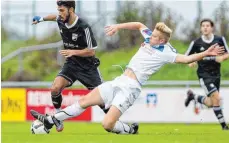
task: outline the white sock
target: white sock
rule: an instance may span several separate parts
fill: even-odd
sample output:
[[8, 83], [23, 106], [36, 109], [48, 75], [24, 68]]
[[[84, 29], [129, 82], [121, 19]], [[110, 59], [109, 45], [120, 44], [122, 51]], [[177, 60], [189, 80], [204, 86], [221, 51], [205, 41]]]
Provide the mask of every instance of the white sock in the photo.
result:
[[135, 131], [131, 128], [132, 127], [127, 124], [120, 121], [117, 121], [115, 124], [115, 125], [112, 131], [113, 133], [122, 134], [130, 134], [134, 132]]
[[85, 109], [81, 108], [78, 102], [77, 100], [77, 102], [69, 106], [68, 106], [60, 111], [53, 116], [58, 120], [62, 121], [67, 119], [70, 118], [80, 115], [81, 113], [85, 111]]

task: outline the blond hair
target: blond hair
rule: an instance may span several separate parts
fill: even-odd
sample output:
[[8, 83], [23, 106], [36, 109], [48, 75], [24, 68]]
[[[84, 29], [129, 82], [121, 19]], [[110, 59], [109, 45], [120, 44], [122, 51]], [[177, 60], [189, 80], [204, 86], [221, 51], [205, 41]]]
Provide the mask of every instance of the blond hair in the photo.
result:
[[170, 40], [172, 32], [172, 30], [166, 25], [164, 25], [166, 24], [162, 22], [158, 22], [155, 27], [155, 29], [162, 33], [163, 38], [164, 38], [166, 43]]

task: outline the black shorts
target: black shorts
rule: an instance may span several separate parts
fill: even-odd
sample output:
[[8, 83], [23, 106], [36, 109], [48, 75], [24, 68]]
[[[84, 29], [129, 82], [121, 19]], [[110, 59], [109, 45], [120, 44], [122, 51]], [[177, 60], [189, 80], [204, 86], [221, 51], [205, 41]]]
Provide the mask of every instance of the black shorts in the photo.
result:
[[102, 83], [102, 80], [98, 68], [92, 68], [88, 70], [80, 70], [74, 67], [77, 66], [70, 63], [65, 63], [61, 70], [57, 76], [61, 76], [63, 77], [71, 83], [66, 87], [68, 87], [72, 86], [73, 83], [77, 80], [83, 84], [87, 89], [91, 90], [98, 86]]
[[208, 78], [203, 77], [199, 77], [200, 84], [201, 86], [204, 90], [208, 97], [209, 96], [214, 92], [217, 91], [219, 91], [220, 87], [220, 77], [206, 77]]

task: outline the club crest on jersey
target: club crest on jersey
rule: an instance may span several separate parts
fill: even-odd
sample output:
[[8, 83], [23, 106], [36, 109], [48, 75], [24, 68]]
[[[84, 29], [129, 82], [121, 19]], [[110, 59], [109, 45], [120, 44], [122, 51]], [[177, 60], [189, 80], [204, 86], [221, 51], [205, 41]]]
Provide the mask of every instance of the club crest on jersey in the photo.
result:
[[213, 89], [214, 85], [213, 82], [212, 84], [211, 82], [210, 87], [212, 87]]
[[205, 49], [206, 48], [202, 47], [201, 46], [200, 51], [204, 51]]
[[78, 37], [78, 34], [73, 33], [72, 35], [72, 39], [73, 41], [77, 41]]
[[142, 31], [144, 32], [144, 33], [150, 36], [152, 33], [153, 32], [149, 29], [146, 29]]

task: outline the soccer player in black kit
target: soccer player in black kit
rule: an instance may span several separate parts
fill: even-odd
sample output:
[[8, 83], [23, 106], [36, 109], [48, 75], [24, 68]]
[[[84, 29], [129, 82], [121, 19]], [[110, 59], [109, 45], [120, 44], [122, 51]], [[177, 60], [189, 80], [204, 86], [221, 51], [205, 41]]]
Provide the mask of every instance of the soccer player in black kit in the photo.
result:
[[[97, 68], [101, 62], [95, 56], [95, 50], [97, 47], [97, 43], [94, 37], [90, 26], [84, 21], [75, 14], [75, 1], [57, 0], [57, 8], [59, 12], [59, 15], [49, 15], [45, 17], [35, 16], [33, 19], [33, 25], [43, 21], [57, 21], [64, 46], [64, 50], [60, 50], [60, 54], [66, 57], [66, 61], [53, 83], [51, 89], [51, 98], [54, 106], [57, 112], [61, 110], [62, 97], [61, 93], [64, 88], [70, 86], [77, 80], [79, 81], [90, 90], [94, 89], [96, 87], [102, 83], [101, 76], [100, 78], [100, 73]], [[58, 132], [63, 130], [63, 122], [62, 125], [56, 128]]]
[[[228, 126], [226, 124], [222, 110], [220, 106], [220, 97], [219, 93], [220, 85], [220, 80], [221, 76], [220, 69], [221, 64], [220, 63], [229, 58], [229, 50], [226, 41], [224, 37], [218, 36], [213, 34], [214, 24], [212, 20], [208, 19], [203, 19], [200, 23], [201, 28], [202, 36], [197, 39], [196, 40], [191, 42], [190, 46], [186, 53], [186, 55], [190, 55], [195, 53], [199, 53], [204, 51], [208, 49], [211, 45], [218, 43], [219, 46], [224, 46], [225, 50], [225, 52], [223, 55], [210, 57], [206, 57], [202, 60], [197, 63], [198, 64], [197, 75], [199, 79], [201, 87], [205, 90], [207, 96], [198, 95], [193, 93], [190, 89], [187, 93], [187, 97], [185, 101], [185, 106], [187, 107], [189, 105], [190, 101], [194, 100], [194, 101], [212, 108], [218, 120], [221, 125], [223, 130], [229, 130]], [[196, 63], [192, 63], [188, 66], [193, 67], [194, 67]]]

